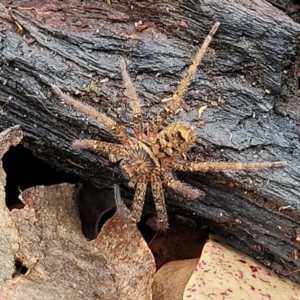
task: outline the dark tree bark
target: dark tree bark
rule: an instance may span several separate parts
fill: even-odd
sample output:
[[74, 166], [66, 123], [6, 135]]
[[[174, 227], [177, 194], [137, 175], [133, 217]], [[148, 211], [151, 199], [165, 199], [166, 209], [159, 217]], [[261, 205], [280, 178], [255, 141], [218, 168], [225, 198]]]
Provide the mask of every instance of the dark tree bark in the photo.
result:
[[[3, 8], [1, 12], [0, 53], [1, 78], [0, 99], [1, 106], [0, 123], [1, 130], [15, 124], [20, 124], [25, 133], [24, 145], [30, 149], [39, 157], [55, 167], [76, 175], [98, 187], [111, 186], [114, 182], [121, 185], [123, 196], [132, 199], [133, 191], [126, 187], [127, 182], [120, 173], [118, 166], [109, 162], [106, 156], [96, 156], [87, 152], [78, 153], [71, 146], [72, 141], [80, 137], [95, 138], [106, 141], [116, 141], [108, 130], [66, 105], [51, 91], [50, 84], [56, 84], [64, 91], [93, 103], [103, 112], [130, 128], [132, 124], [130, 107], [124, 93], [119, 64], [120, 58], [125, 57], [131, 75], [143, 104], [143, 121], [148, 122], [162, 107], [161, 99], [170, 96], [212, 25], [218, 20], [221, 25], [203, 62], [184, 97], [190, 111], [176, 115], [171, 121], [188, 121], [196, 127], [199, 123], [198, 110], [202, 105], [208, 105], [208, 109], [203, 116], [204, 126], [197, 128], [197, 141], [190, 156], [204, 160], [257, 161], [288, 161], [286, 168], [246, 172], [226, 172], [202, 174], [177, 174], [181, 179], [205, 191], [206, 196], [196, 201], [179, 201], [179, 196], [166, 189], [168, 209], [183, 214], [205, 217], [212, 228], [222, 239], [280, 273], [300, 283], [300, 261], [296, 258], [300, 240], [300, 217], [299, 194], [300, 190], [299, 135], [300, 108], [298, 87], [299, 25], [272, 5], [260, 0], [214, 1], [113, 1], [112, 8], [98, 1], [86, 3], [74, 0], [64, 4], [53, 1], [33, 11], [15, 10], [9, 12]], [[13, 19], [23, 27], [24, 35], [16, 33]]]

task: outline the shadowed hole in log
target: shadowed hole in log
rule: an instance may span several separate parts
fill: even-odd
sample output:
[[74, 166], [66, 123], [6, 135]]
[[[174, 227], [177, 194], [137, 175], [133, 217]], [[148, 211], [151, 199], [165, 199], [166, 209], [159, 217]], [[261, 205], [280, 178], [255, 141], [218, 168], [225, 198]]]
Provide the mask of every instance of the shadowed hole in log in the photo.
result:
[[[79, 179], [62, 171], [58, 171], [53, 168], [42, 160], [33, 155], [31, 151], [21, 145], [14, 147], [10, 147], [9, 151], [3, 156], [3, 167], [6, 174], [6, 184], [5, 188], [6, 196], [6, 205], [10, 210], [15, 208], [20, 209], [24, 207], [23, 203], [18, 198], [21, 192], [29, 188], [41, 185], [48, 186], [63, 183], [79, 183]], [[83, 184], [78, 195], [78, 205], [82, 228], [83, 233], [87, 238], [91, 239], [95, 238], [95, 224], [99, 228], [96, 232], [100, 230], [104, 223], [112, 216], [115, 211], [113, 208], [115, 206], [115, 202], [112, 189], [99, 189], [87, 184]]]
[[28, 269], [23, 263], [20, 259], [16, 258], [15, 261], [15, 269], [12, 275], [12, 277], [15, 277], [21, 275], [26, 275], [26, 274], [28, 271]]
[[75, 177], [60, 171], [54, 169], [46, 163], [33, 155], [29, 150], [20, 145], [15, 147], [11, 147], [7, 153], [3, 157], [3, 167], [6, 174], [6, 184], [5, 188], [6, 196], [6, 204], [9, 209], [18, 208], [22, 208], [23, 206], [22, 202], [18, 198], [20, 192], [28, 188], [40, 185], [52, 185], [66, 182], [73, 183], [78, 181]]

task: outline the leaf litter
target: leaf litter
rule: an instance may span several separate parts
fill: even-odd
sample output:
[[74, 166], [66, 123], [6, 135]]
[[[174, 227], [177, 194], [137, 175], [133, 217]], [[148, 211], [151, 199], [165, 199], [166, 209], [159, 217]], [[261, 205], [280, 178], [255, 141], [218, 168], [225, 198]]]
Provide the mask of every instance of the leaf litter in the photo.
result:
[[[241, 299], [242, 295], [246, 299], [300, 299], [300, 290], [298, 286], [277, 275], [252, 259], [212, 239], [205, 243], [202, 253], [201, 252], [205, 232], [198, 234], [200, 229], [185, 222], [180, 224], [174, 223], [168, 232], [157, 234], [150, 244], [150, 249], [136, 225], [130, 218], [130, 213], [122, 201], [118, 187], [114, 186], [117, 211], [104, 225], [96, 240], [89, 242], [82, 233], [77, 205], [78, 189], [69, 184], [63, 184], [51, 186], [40, 186], [28, 189], [21, 193], [20, 198], [24, 204], [24, 208], [9, 211], [5, 204], [5, 193], [4, 189], [6, 176], [0, 159], [0, 232], [1, 236], [0, 251], [0, 299], [7, 300], [32, 299], [107, 299], [175, 300], [184, 299]], [[10, 146], [16, 146], [24, 136], [19, 126], [14, 126], [0, 133], [0, 156], [7, 152]], [[200, 260], [196, 259], [181, 259], [185, 256], [200, 256]], [[192, 249], [184, 255], [186, 245]], [[186, 237], [182, 242], [179, 235]], [[156, 267], [160, 269], [156, 273]]]

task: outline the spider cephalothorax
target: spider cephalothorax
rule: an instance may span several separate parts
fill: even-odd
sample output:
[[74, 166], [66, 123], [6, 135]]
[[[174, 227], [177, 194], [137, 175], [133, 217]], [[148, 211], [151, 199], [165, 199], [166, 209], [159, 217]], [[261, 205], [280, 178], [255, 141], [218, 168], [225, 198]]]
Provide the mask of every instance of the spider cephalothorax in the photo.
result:
[[53, 86], [54, 91], [67, 102], [109, 128], [121, 144], [116, 144], [95, 140], [76, 140], [72, 145], [77, 148], [90, 150], [99, 153], [106, 153], [113, 162], [120, 161], [120, 166], [125, 174], [129, 179], [129, 186], [136, 189], [132, 207], [132, 219], [136, 222], [140, 221], [147, 186], [150, 181], [158, 218], [158, 228], [164, 229], [168, 227], [168, 222], [163, 189], [163, 185], [170, 187], [187, 198], [196, 199], [205, 193], [178, 180], [174, 172], [175, 170], [206, 172], [210, 170], [236, 170], [266, 168], [284, 166], [284, 162], [241, 163], [221, 162], [182, 162], [182, 155], [192, 147], [196, 139], [193, 127], [187, 123], [173, 123], [162, 129], [161, 126], [166, 119], [177, 111], [182, 105], [181, 98], [196, 71], [199, 64], [213, 36], [219, 27], [219, 23], [215, 23], [195, 57], [193, 63], [189, 68], [187, 73], [182, 80], [173, 96], [169, 98], [166, 105], [159, 114], [152, 119], [148, 126], [144, 128], [141, 111], [141, 106], [134, 87], [126, 70], [125, 60], [121, 60], [121, 68], [125, 86], [130, 99], [133, 112], [133, 123], [134, 137], [128, 135], [125, 128], [112, 119], [86, 104], [80, 102], [63, 93], [57, 86]]

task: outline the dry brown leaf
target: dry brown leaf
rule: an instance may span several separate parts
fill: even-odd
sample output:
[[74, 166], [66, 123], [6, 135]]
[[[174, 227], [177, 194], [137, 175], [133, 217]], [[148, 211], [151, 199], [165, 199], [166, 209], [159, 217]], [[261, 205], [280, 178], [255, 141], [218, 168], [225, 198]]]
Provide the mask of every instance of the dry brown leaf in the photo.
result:
[[30, 299], [65, 299], [118, 299], [114, 282], [107, 266], [106, 260], [102, 254], [84, 238], [80, 228], [80, 221], [78, 217], [74, 199], [76, 192], [73, 185], [66, 184], [47, 187], [42, 186], [26, 190], [22, 194], [23, 201], [26, 205], [22, 210], [12, 210], [12, 215], [19, 234], [19, 250], [15, 255], [29, 270], [27, 275], [12, 279], [16, 281], [13, 290], [13, 296], [7, 299], [24, 299], [24, 294]]
[[[21, 197], [25, 205], [24, 209], [9, 211], [5, 205], [5, 196], [4, 192], [5, 174], [2, 168], [0, 168], [0, 215], [1, 219], [0, 226], [1, 241], [0, 246], [0, 270], [1, 275], [0, 282], [0, 300], [10, 300], [29, 299], [33, 300], [40, 299], [118, 299], [114, 280], [108, 269], [106, 259], [100, 254], [98, 249], [86, 241], [80, 230], [80, 223], [74, 201], [75, 191], [73, 185], [65, 184], [56, 186], [31, 188], [22, 193]], [[17, 144], [23, 138], [20, 128], [16, 126], [0, 134], [0, 153], [1, 157], [8, 150], [9, 146]], [[27, 267], [27, 271], [24, 275], [16, 273], [15, 262], [23, 266], [23, 272]]]
[[229, 299], [235, 300], [246, 299], [254, 299], [293, 300], [300, 299], [300, 287], [287, 279], [279, 276], [254, 260], [226, 245], [210, 239], [205, 245], [199, 261], [184, 291], [184, 300]]
[[113, 217], [106, 222], [96, 240], [95, 244], [106, 257], [108, 261], [108, 265], [116, 283], [117, 289], [118, 299], [127, 300], [139, 299], [143, 300], [152, 299], [152, 284], [155, 271], [155, 264], [153, 256], [148, 246], [136, 225], [131, 219], [129, 211], [121, 201], [119, 192], [115, 187], [116, 194], [117, 210]]
[[4, 187], [6, 183], [6, 175], [2, 167], [2, 160], [3, 155], [7, 152], [10, 146], [14, 146], [18, 144], [21, 140], [23, 138], [23, 134], [19, 126], [14, 126], [0, 133], [0, 240], [1, 238], [0, 247], [0, 290], [5, 283], [11, 279], [12, 274], [14, 270], [14, 255], [18, 250], [19, 246], [18, 241], [18, 233], [13, 221], [7, 208], [5, 204], [5, 194]]
[[199, 259], [188, 259], [186, 260], [179, 260], [170, 262], [164, 265], [155, 275], [153, 285], [153, 300], [170, 300], [168, 299], [177, 300], [182, 300], [185, 287], [191, 276]]

